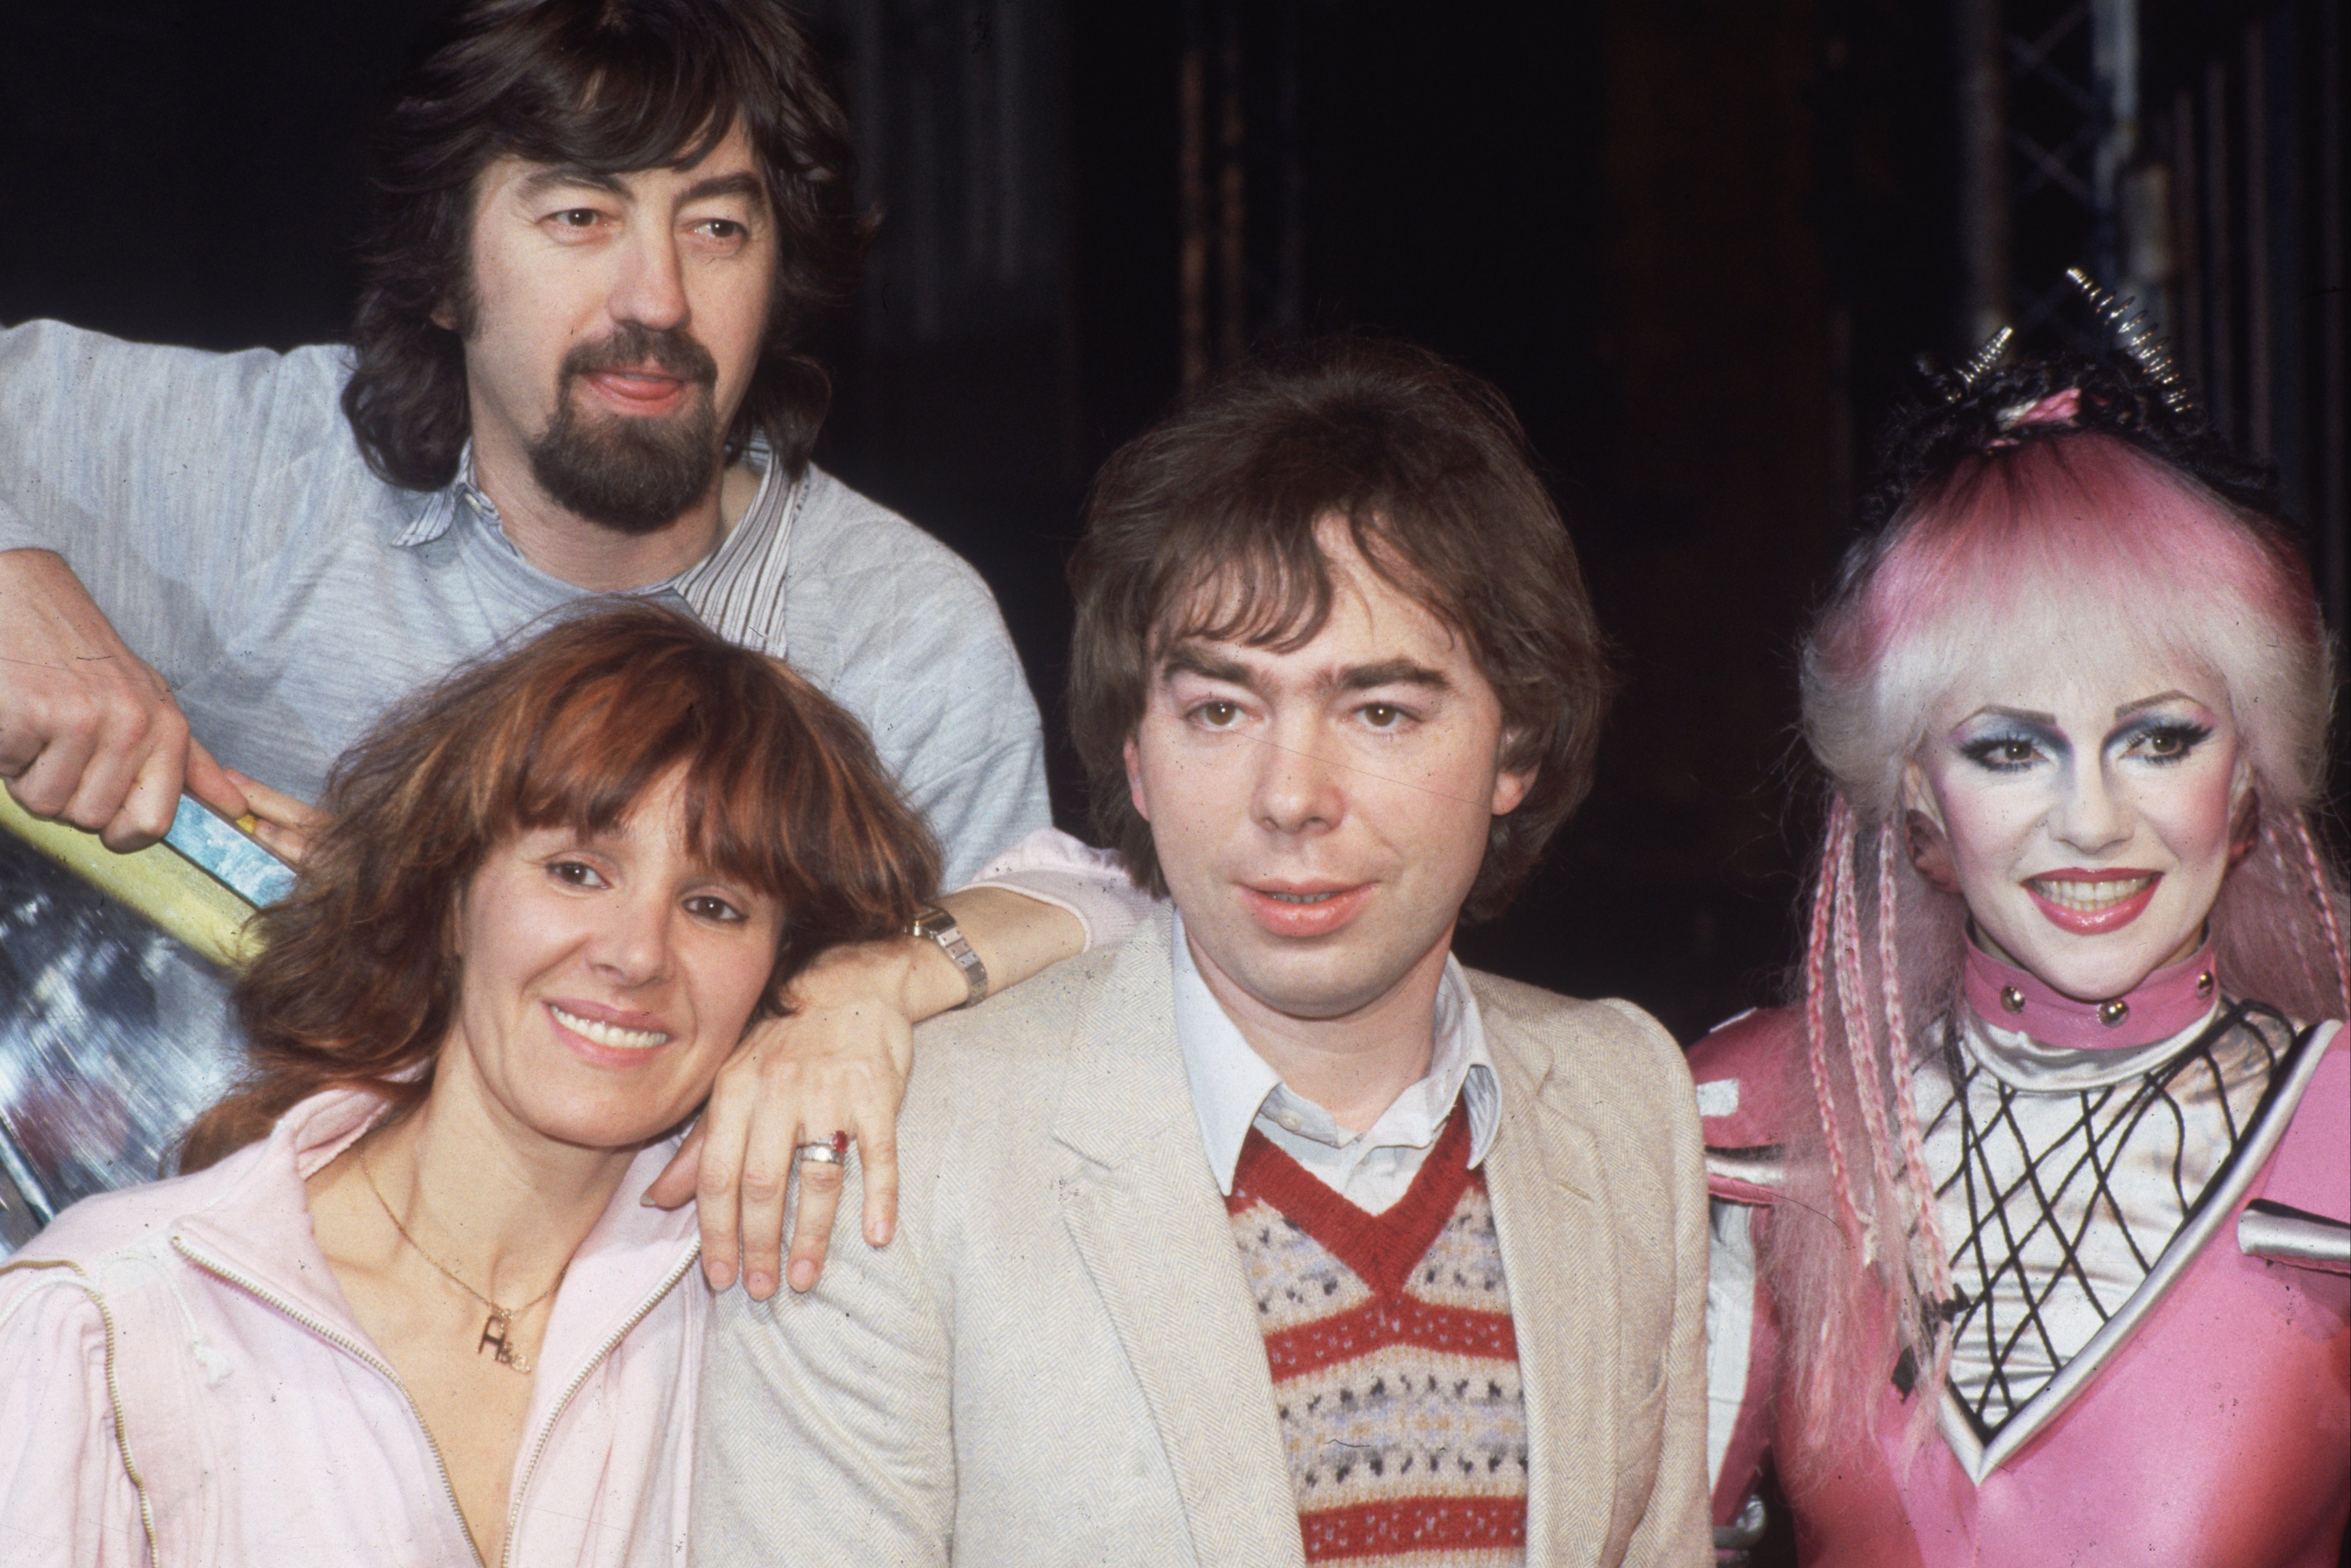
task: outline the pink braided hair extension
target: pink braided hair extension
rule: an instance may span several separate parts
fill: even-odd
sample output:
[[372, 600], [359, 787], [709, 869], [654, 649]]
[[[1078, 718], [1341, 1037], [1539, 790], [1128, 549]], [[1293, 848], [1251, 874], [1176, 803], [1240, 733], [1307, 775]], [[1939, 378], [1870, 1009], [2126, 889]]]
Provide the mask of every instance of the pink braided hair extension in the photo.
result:
[[1809, 1063], [1841, 1225], [1849, 1239], [1859, 1240], [1861, 1224], [1843, 1153], [1841, 1131], [1826, 1063], [1825, 968], [1826, 954], [1834, 916], [1835, 866], [1840, 860], [1850, 860], [1853, 841], [1849, 810], [1841, 795], [1834, 795], [1807, 937], [1805, 996], [1806, 1038]]
[[2301, 849], [2303, 863], [2309, 876], [2334, 963], [2343, 1016], [2351, 1019], [2351, 954], [2347, 952], [2330, 892], [2305, 814], [2297, 812], [2294, 818], [2294, 831]]
[[[1842, 856], [1838, 869], [1837, 912], [1835, 931], [1837, 989], [1847, 1049], [1847, 1065], [1854, 1079], [1876, 1175], [1888, 1193], [1893, 1188], [1892, 1141], [1886, 1119], [1883, 1085], [1877, 1078], [1881, 1053], [1869, 1010], [1857, 1001], [1858, 988], [1867, 981], [1859, 931], [1859, 901], [1852, 852]], [[1870, 1214], [1865, 1223], [1871, 1235], [1877, 1233], [1878, 1206], [1874, 1194]]]
[[[1926, 1166], [1922, 1134], [1912, 1088], [1912, 1061], [1901, 988], [1896, 939], [1896, 831], [1890, 819], [1880, 830], [1878, 847], [1878, 954], [1886, 991], [1886, 1014], [1905, 1168], [1913, 1188], [1917, 1230], [1925, 1246], [1934, 1303], [1949, 1300], [1952, 1290], [1946, 1240], [1941, 1228], [1934, 1187]], [[1941, 1387], [1951, 1348], [1950, 1337], [1938, 1334], [1931, 1374], [1923, 1383], [1929, 1389]]]

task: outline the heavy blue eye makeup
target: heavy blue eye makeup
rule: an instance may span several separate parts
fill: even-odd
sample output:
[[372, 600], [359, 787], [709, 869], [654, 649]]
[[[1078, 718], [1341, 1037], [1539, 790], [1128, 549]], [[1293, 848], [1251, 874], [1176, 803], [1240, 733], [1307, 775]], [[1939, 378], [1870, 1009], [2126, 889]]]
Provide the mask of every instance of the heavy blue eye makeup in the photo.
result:
[[1959, 754], [1977, 766], [1993, 773], [2008, 774], [2020, 772], [2063, 749], [2062, 744], [2037, 730], [2022, 727], [2006, 727], [1970, 738], [1958, 747]]
[[2030, 737], [2016, 736], [1993, 736], [1969, 742], [1960, 747], [1961, 754], [1976, 765], [1995, 772], [2016, 772], [2030, 765], [2039, 755], [2038, 748]]
[[2183, 761], [2214, 734], [2211, 727], [2198, 721], [2179, 719], [2153, 719], [2133, 727], [2116, 737], [2125, 755], [2138, 757], [2153, 764], [2168, 765]]

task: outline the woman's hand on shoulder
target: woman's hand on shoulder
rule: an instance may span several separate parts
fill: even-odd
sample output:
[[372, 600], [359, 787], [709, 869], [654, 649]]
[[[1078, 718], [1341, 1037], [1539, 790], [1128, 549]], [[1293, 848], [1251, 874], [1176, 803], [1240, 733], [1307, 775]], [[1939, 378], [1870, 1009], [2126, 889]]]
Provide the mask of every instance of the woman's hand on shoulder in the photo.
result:
[[[844, 1184], [842, 1166], [811, 1161], [802, 1165], [787, 1268], [781, 1270], [786, 1199], [798, 1145], [847, 1133], [857, 1146], [863, 1189], [862, 1232], [871, 1246], [886, 1245], [895, 1228], [898, 1189], [894, 1125], [911, 1067], [913, 1025], [969, 1000], [971, 980], [936, 943], [909, 936], [837, 947], [820, 956], [792, 983], [792, 1016], [757, 1022], [720, 1073], [701, 1122], [648, 1192], [647, 1200], [667, 1208], [697, 1198], [705, 1277], [721, 1291], [741, 1277], [751, 1296], [766, 1300], [784, 1279], [798, 1291], [813, 1288], [823, 1266]], [[1015, 888], [977, 885], [940, 899], [983, 964], [990, 992], [1016, 984], [1086, 947], [1086, 926], [1074, 914]]]
[[718, 1075], [701, 1122], [648, 1192], [648, 1201], [667, 1207], [697, 1199], [705, 1274], [714, 1289], [726, 1290], [740, 1275], [751, 1296], [766, 1300], [785, 1278], [799, 1291], [813, 1287], [824, 1261], [844, 1183], [843, 1166], [812, 1161], [802, 1166], [787, 1274], [782, 1262], [786, 1201], [798, 1145], [847, 1133], [857, 1147], [863, 1187], [863, 1232], [870, 1245], [886, 1245], [894, 1228], [897, 1188], [895, 1124], [912, 1061], [912, 1024], [943, 1009], [920, 994], [927, 943], [894, 938], [834, 948], [817, 958], [791, 987], [792, 1014], [757, 1020]]

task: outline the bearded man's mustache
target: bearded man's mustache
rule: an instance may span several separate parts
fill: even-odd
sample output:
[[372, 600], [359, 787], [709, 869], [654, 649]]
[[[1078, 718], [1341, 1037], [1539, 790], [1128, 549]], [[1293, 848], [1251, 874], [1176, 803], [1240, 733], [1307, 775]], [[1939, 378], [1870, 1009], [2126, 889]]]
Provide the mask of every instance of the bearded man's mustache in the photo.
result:
[[610, 371], [625, 371], [652, 365], [705, 389], [714, 388], [718, 370], [711, 353], [683, 329], [654, 329], [639, 323], [624, 323], [604, 338], [577, 344], [566, 353], [559, 366], [559, 382], [564, 386], [582, 376]]

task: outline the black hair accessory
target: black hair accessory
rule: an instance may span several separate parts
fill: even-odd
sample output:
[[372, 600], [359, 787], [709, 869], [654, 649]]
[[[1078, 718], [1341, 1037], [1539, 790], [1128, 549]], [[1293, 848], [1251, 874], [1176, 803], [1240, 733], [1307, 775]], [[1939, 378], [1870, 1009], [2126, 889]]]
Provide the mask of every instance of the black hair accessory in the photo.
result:
[[[1964, 460], [2084, 430], [2125, 439], [2199, 481], [2233, 504], [2275, 520], [2281, 517], [2272, 471], [2242, 455], [2211, 425], [2179, 376], [2169, 353], [2138, 313], [2076, 273], [2075, 281], [2119, 345], [2094, 356], [2065, 350], [2010, 358], [2014, 335], [2004, 328], [1956, 369], [1942, 369], [1921, 358], [1928, 392], [1896, 409], [1883, 433], [1876, 479], [1860, 505], [1865, 534], [1876, 534], [1919, 486], [1940, 479]], [[2068, 390], [2079, 392], [2068, 418], [2020, 420], [2020, 414]]]

